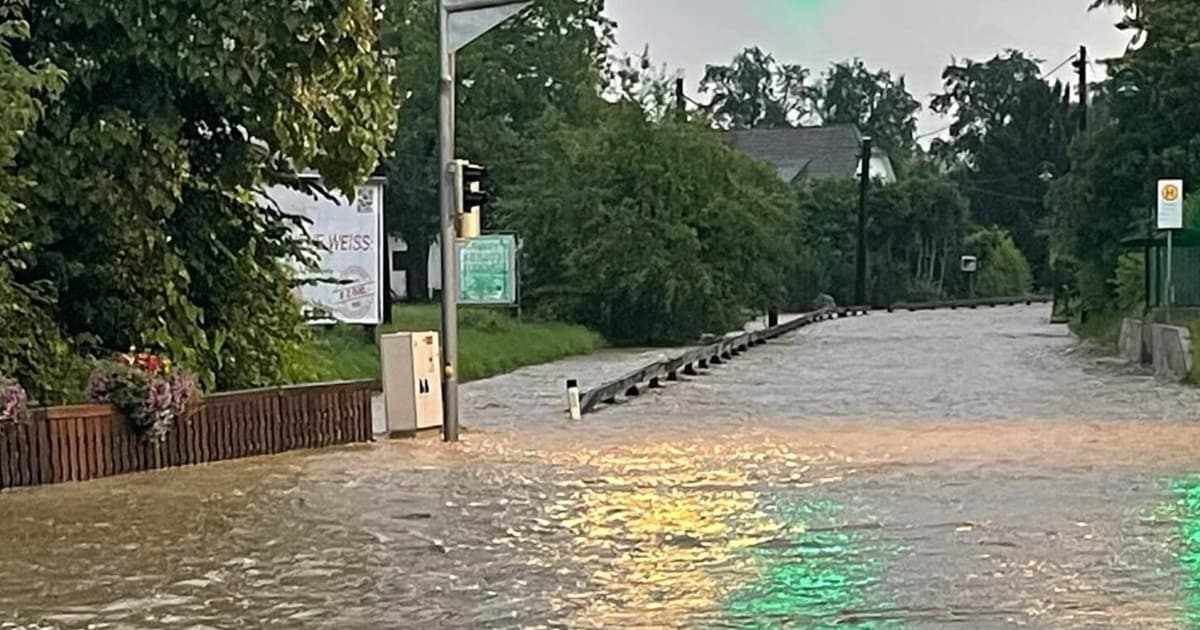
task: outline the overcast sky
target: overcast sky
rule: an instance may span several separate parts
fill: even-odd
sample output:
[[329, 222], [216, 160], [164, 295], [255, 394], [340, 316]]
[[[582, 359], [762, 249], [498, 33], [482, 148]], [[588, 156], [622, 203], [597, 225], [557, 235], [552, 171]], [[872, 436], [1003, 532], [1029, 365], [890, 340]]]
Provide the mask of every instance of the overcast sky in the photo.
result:
[[[954, 58], [988, 58], [1005, 48], [1019, 48], [1047, 62], [1043, 69], [1049, 70], [1086, 43], [1096, 58], [1120, 55], [1128, 38], [1113, 27], [1118, 17], [1113, 13], [1085, 11], [1091, 0], [607, 0], [608, 15], [618, 22], [618, 43], [622, 49], [637, 53], [648, 44], [655, 63], [686, 72], [689, 91], [693, 93], [707, 63], [727, 63], [738, 51], [756, 44], [783, 61], [823, 69], [833, 62], [860, 56], [870, 67], [882, 67], [907, 77], [910, 91], [927, 107], [930, 95], [939, 89], [941, 70]], [[921, 131], [933, 131], [946, 123], [926, 111], [922, 114]], [[1068, 65], [1054, 76], [1070, 80], [1071, 69]]]

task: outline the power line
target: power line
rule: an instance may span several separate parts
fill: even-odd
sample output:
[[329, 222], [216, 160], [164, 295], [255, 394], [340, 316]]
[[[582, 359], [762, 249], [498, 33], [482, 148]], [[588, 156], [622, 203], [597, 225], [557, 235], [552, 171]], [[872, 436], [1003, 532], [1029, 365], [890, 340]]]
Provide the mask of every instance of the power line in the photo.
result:
[[[1046, 79], [1058, 72], [1068, 64], [1078, 58], [1079, 52], [1073, 53], [1049, 71], [1041, 74], [1039, 78]], [[949, 130], [955, 125], [951, 123], [932, 131], [914, 136], [914, 140], [918, 140], [937, 135]]]
[[1080, 53], [1075, 52], [1048, 72], [1045, 72], [1040, 75], [1040, 78], [1045, 79], [1049, 78], [1059, 71], [1069, 63], [1077, 59]]
[[950, 124], [933, 131], [926, 132], [913, 137], [912, 139], [917, 140], [924, 138], [928, 138], [931, 136], [937, 136], [938, 133], [942, 133], [944, 131], [950, 131], [950, 127], [954, 126], [953, 122], [950, 122]]

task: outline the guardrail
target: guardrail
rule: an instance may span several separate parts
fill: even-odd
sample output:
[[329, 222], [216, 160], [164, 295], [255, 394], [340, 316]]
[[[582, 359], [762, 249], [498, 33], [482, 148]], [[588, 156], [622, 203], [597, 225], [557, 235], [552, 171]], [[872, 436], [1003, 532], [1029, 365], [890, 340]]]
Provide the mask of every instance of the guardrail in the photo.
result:
[[601, 404], [614, 404], [619, 396], [634, 397], [641, 393], [639, 387], [660, 388], [664, 380], [670, 382], [679, 380], [679, 375], [696, 376], [699, 370], [722, 364], [754, 347], [818, 322], [841, 317], [865, 315], [870, 311], [865, 307], [833, 307], [804, 315], [772, 327], [761, 330], [732, 334], [717, 342], [688, 349], [680, 355], [659, 360], [642, 367], [623, 376], [581, 393], [580, 398], [580, 409], [583, 414], [593, 413]]
[[956, 310], [961, 308], [972, 309], [987, 307], [1026, 305], [1052, 303], [1055, 299], [1050, 296], [1018, 296], [1014, 297], [988, 298], [950, 300], [931, 302], [909, 303], [897, 303], [887, 308], [888, 312], [893, 312], [899, 310], [916, 311], [946, 309]]

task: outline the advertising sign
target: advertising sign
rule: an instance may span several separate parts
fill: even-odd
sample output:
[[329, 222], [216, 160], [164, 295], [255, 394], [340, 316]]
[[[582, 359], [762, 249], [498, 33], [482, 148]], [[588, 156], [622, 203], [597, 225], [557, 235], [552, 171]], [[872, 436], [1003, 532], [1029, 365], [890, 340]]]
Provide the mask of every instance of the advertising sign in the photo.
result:
[[515, 235], [494, 234], [459, 242], [459, 303], [471, 305], [515, 305], [517, 301], [517, 272], [516, 265], [517, 243]]
[[304, 216], [312, 222], [306, 226], [309, 236], [321, 246], [318, 251], [319, 269], [315, 274], [307, 270], [302, 272], [302, 278], [322, 280], [318, 283], [305, 285], [298, 289], [306, 311], [316, 323], [338, 322], [361, 325], [377, 325], [381, 323], [386, 288], [382, 280], [383, 255], [387, 244], [383, 234], [383, 179], [374, 179], [357, 189], [356, 200], [348, 200], [338, 192], [330, 191], [333, 200], [313, 196], [284, 187], [272, 187], [267, 194], [284, 212]]

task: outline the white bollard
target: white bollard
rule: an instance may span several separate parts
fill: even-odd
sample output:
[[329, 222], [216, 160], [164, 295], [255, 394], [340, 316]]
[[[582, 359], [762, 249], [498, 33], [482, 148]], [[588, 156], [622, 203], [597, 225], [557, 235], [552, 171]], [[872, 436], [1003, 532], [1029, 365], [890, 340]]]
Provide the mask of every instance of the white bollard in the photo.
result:
[[580, 393], [577, 380], [572, 379], [567, 381], [567, 400], [571, 419], [577, 421], [582, 419], [580, 400]]

